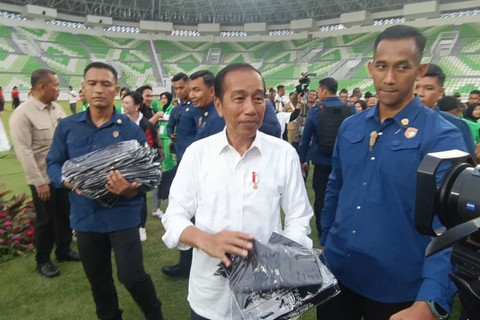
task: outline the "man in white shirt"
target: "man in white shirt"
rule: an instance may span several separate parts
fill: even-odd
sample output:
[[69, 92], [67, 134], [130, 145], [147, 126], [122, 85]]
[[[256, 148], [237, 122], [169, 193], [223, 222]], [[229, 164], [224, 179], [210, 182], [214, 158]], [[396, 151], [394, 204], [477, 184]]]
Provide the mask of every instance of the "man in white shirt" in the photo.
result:
[[76, 112], [76, 108], [78, 95], [71, 85], [67, 88], [69, 88], [68, 92], [69, 98], [69, 104], [72, 114], [75, 114]]
[[[262, 125], [265, 109], [265, 83], [260, 73], [249, 64], [234, 64], [226, 67], [215, 77], [215, 106], [219, 115], [225, 119], [226, 127], [223, 131], [194, 143], [185, 152], [170, 191], [169, 205], [162, 221], [166, 231], [162, 239], [168, 247], [183, 249], [194, 248], [192, 266], [190, 276], [188, 300], [192, 310], [192, 319], [234, 319], [236, 311], [232, 308], [233, 302], [227, 279], [213, 275], [221, 261], [228, 267], [231, 263], [227, 254], [246, 256], [252, 247], [252, 239], [267, 242], [274, 230], [310, 248], [313, 242], [308, 237], [310, 231], [310, 220], [313, 214], [301, 173], [299, 160], [295, 150], [285, 141], [261, 133], [257, 129]], [[285, 212], [284, 228], [282, 231], [280, 208]], [[189, 220], [195, 216], [195, 225]]]

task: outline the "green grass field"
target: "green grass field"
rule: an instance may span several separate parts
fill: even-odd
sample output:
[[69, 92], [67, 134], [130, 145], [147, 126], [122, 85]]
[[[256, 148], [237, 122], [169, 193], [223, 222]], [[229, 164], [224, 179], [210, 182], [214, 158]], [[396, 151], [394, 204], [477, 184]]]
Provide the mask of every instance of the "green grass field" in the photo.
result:
[[[61, 263], [57, 265], [61, 272], [61, 276], [53, 279], [46, 279], [35, 272], [35, 262], [33, 253], [28, 256], [14, 259], [0, 264], [0, 320], [64, 320], [68, 319], [81, 320], [87, 320], [96, 319], [94, 305], [89, 285], [80, 263]], [[164, 276], [160, 269], [164, 266], [174, 264], [178, 262], [178, 251], [167, 249], [161, 240], [164, 230], [161, 221], [149, 215], [146, 227], [149, 238], [143, 244], [144, 261], [147, 273], [151, 275], [159, 297], [162, 302], [165, 319], [174, 320], [190, 319], [190, 311], [186, 300], [187, 294], [187, 279], [174, 279]], [[25, 182], [23, 171], [15, 156], [14, 151], [0, 152], [0, 182], [6, 184], [8, 189], [12, 190], [16, 193], [29, 192]], [[130, 320], [143, 319], [143, 314], [123, 286], [116, 280], [117, 288], [121, 307], [124, 311], [124, 320]], [[8, 134], [8, 118], [12, 112], [8, 103], [2, 116], [2, 120]], [[314, 220], [312, 220], [312, 237], [314, 245], [318, 247], [318, 240]], [[312, 310], [301, 317], [302, 320], [314, 320], [316, 311]], [[313, 204], [313, 193], [310, 180], [307, 185], [309, 196]], [[60, 102], [67, 113], [69, 113], [68, 102]], [[457, 302], [456, 314], [451, 317], [452, 320], [457, 320], [459, 307]], [[166, 208], [167, 202], [162, 202], [162, 209]], [[148, 203], [152, 203], [150, 197]]]

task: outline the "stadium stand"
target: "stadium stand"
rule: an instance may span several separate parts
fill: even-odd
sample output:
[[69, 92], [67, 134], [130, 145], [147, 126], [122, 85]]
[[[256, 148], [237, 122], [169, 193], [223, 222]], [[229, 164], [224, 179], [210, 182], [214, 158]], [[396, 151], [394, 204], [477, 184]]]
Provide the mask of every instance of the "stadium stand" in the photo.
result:
[[[120, 84], [135, 87], [145, 84], [161, 85], [175, 73], [182, 72], [189, 74], [202, 69], [206, 69], [216, 73], [226, 64], [238, 62], [251, 63], [261, 71], [265, 78], [268, 86], [275, 86], [280, 83], [286, 85], [288, 91], [292, 90], [301, 72], [317, 73], [316, 79], [329, 76], [337, 77], [341, 88], [361, 87], [363, 91], [374, 91], [367, 69], [367, 64], [373, 53], [373, 41], [379, 32], [365, 32], [320, 38], [273, 41], [244, 41], [226, 42], [147, 40], [131, 37], [97, 36], [93, 34], [77, 34], [65, 31], [50, 30], [20, 26], [13, 27], [0, 25], [0, 72], [3, 87], [8, 88], [16, 85], [23, 89], [29, 88], [29, 75], [34, 69], [49, 67], [59, 74], [62, 86], [72, 85], [77, 88], [81, 85], [81, 75], [85, 66], [91, 61], [98, 60], [109, 62], [119, 70]], [[421, 31], [427, 36], [427, 48], [425, 52], [424, 62], [432, 61], [439, 64], [447, 75], [447, 93], [459, 92], [466, 94], [474, 88], [478, 88], [480, 81], [480, 41], [478, 37], [480, 30], [480, 23], [466, 23], [459, 25], [446, 25], [422, 27]], [[458, 48], [454, 48], [450, 54], [439, 56], [432, 52], [432, 47], [445, 32], [458, 33]], [[26, 39], [41, 53], [37, 56], [27, 54], [14, 44], [16, 38]], [[218, 59], [213, 64], [213, 52], [218, 53]], [[158, 64], [151, 62], [158, 58]]]

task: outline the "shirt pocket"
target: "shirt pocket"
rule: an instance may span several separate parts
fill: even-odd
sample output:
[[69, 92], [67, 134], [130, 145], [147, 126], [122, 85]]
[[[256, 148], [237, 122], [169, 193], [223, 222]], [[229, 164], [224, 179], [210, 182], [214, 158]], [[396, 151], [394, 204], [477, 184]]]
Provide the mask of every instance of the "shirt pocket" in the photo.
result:
[[33, 138], [33, 144], [36, 145], [43, 145], [48, 144], [49, 146], [53, 138], [54, 129], [50, 123], [41, 122], [37, 122], [33, 124], [35, 131]]
[[393, 178], [395, 182], [407, 187], [413, 187], [416, 182], [417, 171], [420, 160], [420, 154], [419, 149], [421, 144], [420, 141], [414, 140], [408, 140], [404, 141], [394, 140], [387, 145], [389, 153], [388, 159], [385, 159], [384, 165], [382, 165], [383, 173]]
[[365, 138], [365, 134], [363, 133], [350, 130], [346, 130], [338, 140], [339, 147], [341, 148], [340, 153], [347, 156], [341, 159], [342, 162], [347, 163], [349, 167], [358, 167], [364, 165], [358, 160], [363, 158], [368, 150], [368, 148], [363, 142]]

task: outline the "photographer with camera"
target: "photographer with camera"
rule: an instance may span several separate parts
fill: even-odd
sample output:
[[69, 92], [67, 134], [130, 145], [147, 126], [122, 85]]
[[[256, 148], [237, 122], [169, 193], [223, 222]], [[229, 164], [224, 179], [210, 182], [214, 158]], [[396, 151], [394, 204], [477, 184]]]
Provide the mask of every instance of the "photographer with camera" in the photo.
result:
[[375, 40], [373, 61], [367, 65], [380, 101], [377, 105], [345, 120], [340, 127], [332, 158], [332, 171], [329, 178], [321, 220], [322, 231], [321, 240], [329, 266], [339, 282], [342, 292], [317, 309], [317, 319], [360, 320], [384, 319], [397, 320], [424, 320], [447, 319], [451, 309], [455, 286], [448, 276], [452, 268], [449, 261], [450, 249], [425, 258], [425, 249], [432, 238], [418, 234], [414, 224], [417, 169], [423, 157], [429, 153], [457, 148], [466, 149], [458, 129], [436, 112], [425, 107], [414, 94], [415, 80], [426, 73], [427, 65], [420, 63], [427, 39], [416, 29], [405, 25], [397, 25], [385, 29]]

